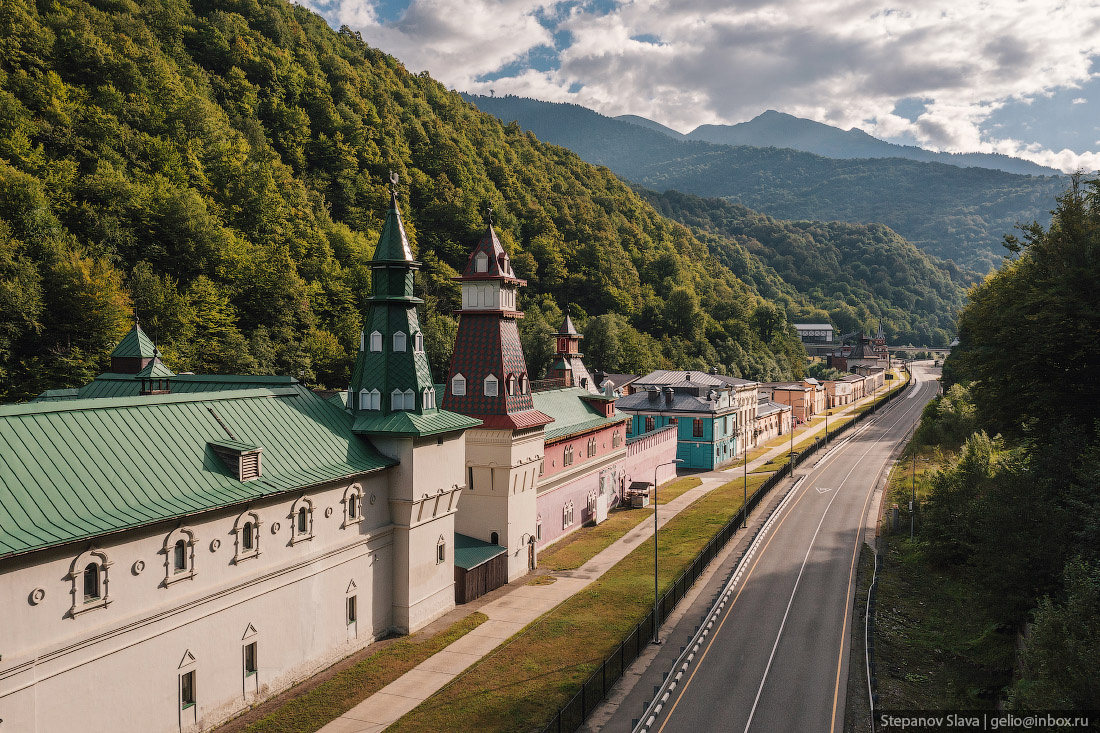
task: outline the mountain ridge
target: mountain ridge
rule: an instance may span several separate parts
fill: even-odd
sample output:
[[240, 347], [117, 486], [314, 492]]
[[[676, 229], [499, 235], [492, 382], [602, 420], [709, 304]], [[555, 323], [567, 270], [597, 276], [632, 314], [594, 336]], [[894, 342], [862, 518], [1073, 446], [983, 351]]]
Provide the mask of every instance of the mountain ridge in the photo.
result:
[[1003, 260], [1002, 238], [1022, 222], [1050, 222], [1049, 203], [1065, 190], [1067, 176], [1027, 176], [988, 169], [893, 158], [835, 159], [790, 149], [718, 145], [697, 140], [679, 140], [649, 127], [607, 117], [580, 106], [508, 96], [491, 98], [463, 94], [466, 100], [505, 121], [514, 121], [540, 139], [572, 150], [590, 163], [605, 166], [629, 181], [660, 191], [672, 189], [704, 197], [723, 198], [779, 219], [885, 224], [927, 253], [985, 273]]

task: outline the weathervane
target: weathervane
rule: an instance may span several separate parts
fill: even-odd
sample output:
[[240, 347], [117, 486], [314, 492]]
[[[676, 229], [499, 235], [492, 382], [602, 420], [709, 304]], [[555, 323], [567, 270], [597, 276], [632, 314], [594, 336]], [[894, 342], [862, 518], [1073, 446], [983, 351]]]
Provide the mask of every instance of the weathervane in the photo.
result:
[[391, 191], [396, 197], [397, 193], [397, 188], [399, 180], [399, 174], [393, 171], [389, 171], [389, 177], [391, 184]]
[[486, 206], [488, 221], [490, 227], [494, 223], [493, 218], [493, 208], [491, 204]]

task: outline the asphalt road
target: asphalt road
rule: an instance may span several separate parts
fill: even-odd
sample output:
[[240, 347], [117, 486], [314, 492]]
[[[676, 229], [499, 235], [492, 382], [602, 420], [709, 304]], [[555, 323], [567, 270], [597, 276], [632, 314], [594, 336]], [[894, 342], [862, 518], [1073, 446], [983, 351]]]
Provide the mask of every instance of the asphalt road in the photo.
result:
[[[713, 731], [810, 732], [843, 730], [855, 580], [855, 566], [874, 495], [894, 451], [919, 419], [922, 407], [939, 391], [929, 364], [915, 366], [916, 383], [909, 394], [891, 402], [879, 415], [838, 439], [835, 448], [809, 460], [795, 474], [807, 477], [781, 506], [751, 559], [746, 562], [725, 606], [676, 689], [649, 730], [670, 733]], [[643, 677], [604, 726], [605, 731], [631, 731], [659, 685], [721, 591], [736, 563], [731, 558], [696, 604], [675, 629], [663, 629], [667, 642]]]

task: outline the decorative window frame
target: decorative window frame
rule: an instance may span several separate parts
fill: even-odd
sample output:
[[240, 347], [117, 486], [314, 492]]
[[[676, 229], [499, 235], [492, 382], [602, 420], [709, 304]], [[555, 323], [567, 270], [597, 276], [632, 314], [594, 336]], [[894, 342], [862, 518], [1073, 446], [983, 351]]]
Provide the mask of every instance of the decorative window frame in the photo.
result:
[[645, 432], [650, 432], [656, 429], [656, 418], [651, 416], [645, 416]]
[[[245, 560], [257, 557], [261, 554], [259, 549], [261, 533], [260, 528], [262, 524], [258, 515], [254, 511], [246, 510], [235, 520], [233, 531], [235, 539], [235, 554], [232, 563], [237, 564]], [[244, 540], [245, 525], [250, 521], [252, 525], [252, 538], [253, 546], [250, 550], [244, 548]]]
[[475, 272], [482, 273], [486, 273], [488, 270], [488, 257], [484, 252], [480, 252], [474, 257]]
[[432, 409], [436, 408], [435, 393], [434, 387], [430, 388], [426, 388], [422, 394], [422, 409]]
[[425, 349], [424, 344], [424, 337], [422, 332], [418, 331], [413, 334], [414, 352], [417, 353], [424, 353]]
[[[72, 590], [73, 602], [69, 612], [70, 616], [74, 618], [80, 614], [94, 609], [107, 607], [113, 600], [109, 594], [109, 569], [112, 564], [103, 551], [91, 547], [74, 559], [68, 578], [73, 582]], [[83, 595], [84, 585], [84, 571], [89, 564], [94, 564], [98, 565], [100, 596], [96, 598], [85, 600]]]
[[527, 394], [530, 390], [530, 383], [526, 372], [520, 374], [519, 385], [520, 394]]
[[402, 353], [407, 351], [407, 345], [408, 337], [404, 332], [398, 331], [393, 334], [392, 340], [393, 346], [393, 351], [396, 353]]
[[492, 374], [490, 374], [485, 377], [483, 384], [483, 392], [486, 397], [495, 397], [499, 395], [499, 380]]
[[436, 565], [442, 564], [446, 562], [446, 542], [444, 536], [440, 535], [437, 541], [436, 550]]
[[460, 373], [456, 373], [451, 380], [451, 392], [452, 396], [464, 396], [466, 393], [467, 382], [464, 376]]
[[[313, 516], [314, 508], [312, 500], [306, 496], [302, 496], [293, 503], [289, 517], [290, 521], [291, 535], [290, 543], [292, 546], [300, 542], [312, 540], [314, 536], [313, 531]], [[299, 511], [304, 508], [305, 509], [307, 522], [307, 531], [303, 533], [299, 530], [298, 523]]]
[[571, 443], [564, 448], [563, 453], [563, 466], [568, 466], [573, 464], [574, 460], [574, 449]]
[[[340, 528], [345, 529], [353, 525], [357, 525], [361, 523], [364, 515], [363, 506], [363, 495], [362, 486], [358, 483], [354, 483], [346, 488], [342, 501], [343, 507], [343, 521]], [[352, 514], [353, 502], [357, 510], [354, 518]]]
[[587, 447], [587, 456], [591, 457], [596, 455], [598, 451], [598, 440], [594, 436], [589, 439]]
[[508, 374], [506, 378], [506, 392], [508, 396], [513, 396], [515, 393], [517, 380], [514, 374]]
[[542, 517], [540, 512], [536, 518], [536, 522], [535, 537], [536, 541], [542, 541]]
[[372, 331], [370, 334], [369, 344], [371, 352], [375, 352], [378, 353], [383, 351], [383, 341], [381, 331]]
[[620, 430], [615, 429], [612, 434], [612, 448], [619, 448], [622, 444], [622, 435]]
[[[182, 527], [176, 527], [166, 538], [161, 552], [165, 555], [165, 578], [164, 583], [165, 587], [180, 581], [192, 579], [196, 574], [194, 565], [196, 540], [193, 530]], [[179, 541], [184, 541], [186, 569], [177, 572], [174, 567], [174, 548]]]
[[705, 429], [704, 420], [701, 418], [693, 418], [692, 429], [692, 437], [697, 438], [702, 438], [705, 434]]

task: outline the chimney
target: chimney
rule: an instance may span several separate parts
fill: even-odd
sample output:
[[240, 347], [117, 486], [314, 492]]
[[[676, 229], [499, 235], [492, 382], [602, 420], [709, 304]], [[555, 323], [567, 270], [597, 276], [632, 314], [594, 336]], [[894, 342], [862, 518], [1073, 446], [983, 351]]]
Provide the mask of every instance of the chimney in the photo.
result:
[[657, 400], [659, 395], [659, 389], [655, 386], [649, 386], [647, 390], [649, 401], [653, 402]]
[[675, 393], [672, 387], [666, 387], [664, 391], [666, 404], [671, 404]]
[[719, 370], [717, 366], [712, 366], [709, 372], [712, 375], [717, 375], [719, 374]]
[[688, 372], [685, 372], [685, 380], [689, 382], [692, 381], [690, 376], [692, 376], [690, 371], [686, 371]]

